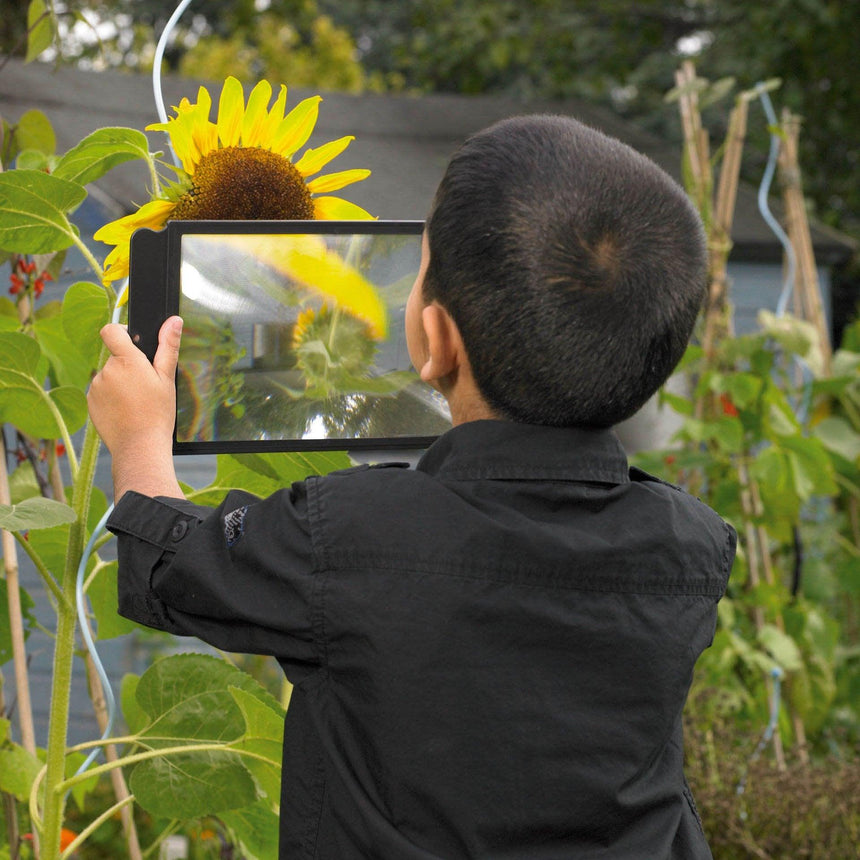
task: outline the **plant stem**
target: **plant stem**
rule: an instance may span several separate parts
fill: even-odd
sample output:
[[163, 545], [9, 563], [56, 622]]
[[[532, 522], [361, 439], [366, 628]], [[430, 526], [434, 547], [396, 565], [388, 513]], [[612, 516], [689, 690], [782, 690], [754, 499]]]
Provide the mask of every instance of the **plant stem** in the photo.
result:
[[216, 752], [229, 753], [253, 760], [271, 764], [271, 760], [264, 755], [238, 747], [234, 747], [229, 743], [216, 741], [201, 743], [186, 743], [171, 747], [160, 747], [129, 755], [115, 761], [111, 761], [90, 769], [84, 773], [74, 775], [56, 785], [53, 791], [58, 795], [62, 795], [76, 784], [111, 771], [116, 768], [156, 758], [188, 753], [205, 752]]
[[[57, 790], [65, 777], [65, 758], [76, 626], [76, 609], [70, 601], [58, 605], [57, 630], [54, 655], [46, 763], [42, 838], [43, 860], [58, 860], [65, 799], [65, 792]], [[72, 491], [72, 506], [77, 516], [75, 521], [70, 525], [65, 566], [61, 585], [63, 593], [67, 595], [74, 593], [77, 570], [84, 550], [87, 516], [89, 509], [100, 441], [91, 422], [87, 422], [79, 467]], [[104, 349], [99, 364], [104, 361]]]
[[97, 278], [98, 278], [100, 282], [103, 274], [103, 269], [85, 243], [76, 235], [74, 235], [74, 241], [76, 246], [80, 251], [95, 273]]
[[19, 544], [28, 556], [34, 565], [37, 571], [42, 578], [43, 582], [58, 603], [63, 602], [68, 602], [68, 600], [61, 590], [54, 577], [41, 558], [30, 545], [30, 544], [19, 532], [15, 536]]
[[134, 801], [134, 795], [129, 795], [105, 811], [89, 824], [68, 846], [61, 856], [62, 860], [72, 857], [77, 850], [92, 833], [106, 821], [118, 812], [125, 811], [128, 806]]

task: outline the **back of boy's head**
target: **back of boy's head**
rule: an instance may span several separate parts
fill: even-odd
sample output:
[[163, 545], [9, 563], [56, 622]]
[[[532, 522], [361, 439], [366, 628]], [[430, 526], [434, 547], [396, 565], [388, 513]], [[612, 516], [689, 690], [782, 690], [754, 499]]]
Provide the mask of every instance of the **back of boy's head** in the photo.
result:
[[438, 189], [427, 224], [430, 260], [424, 284], [424, 298], [445, 306], [460, 330], [479, 391], [496, 414], [514, 421], [560, 426], [610, 426], [631, 416], [664, 383], [684, 352], [705, 294], [706, 250], [702, 223], [682, 189], [653, 162], [620, 142], [565, 116], [529, 116], [505, 120], [469, 138], [454, 155]]

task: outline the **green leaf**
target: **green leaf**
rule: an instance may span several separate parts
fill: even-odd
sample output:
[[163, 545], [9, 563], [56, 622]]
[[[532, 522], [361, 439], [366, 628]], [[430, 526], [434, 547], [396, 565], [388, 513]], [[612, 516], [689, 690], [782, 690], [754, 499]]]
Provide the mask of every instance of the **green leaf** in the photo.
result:
[[0, 174], [0, 248], [26, 254], [43, 254], [64, 249], [74, 244], [79, 230], [68, 221], [67, 213], [77, 207], [86, 197], [86, 190], [78, 184], [35, 170], [12, 170]]
[[10, 499], [11, 503], [15, 504], [31, 497], [41, 495], [41, 490], [32, 463], [28, 460], [19, 464], [17, 468], [12, 472], [9, 479]]
[[[157, 661], [137, 681], [133, 694], [140, 711], [148, 716], [149, 724], [137, 734], [143, 743], [154, 748], [195, 743], [224, 743], [224, 751], [189, 751], [143, 762], [135, 767], [130, 782], [139, 803], [154, 815], [166, 817], [195, 817], [247, 806], [257, 800], [256, 783], [238, 755], [226, 745], [242, 737], [247, 725], [231, 688], [242, 690], [271, 708], [277, 708], [275, 701], [254, 679], [223, 660], [200, 654], [180, 654]], [[132, 718], [139, 721], [139, 713]]]
[[63, 155], [54, 170], [54, 175], [77, 183], [84, 186], [98, 179], [114, 167], [130, 160], [149, 157], [149, 150], [146, 136], [141, 132], [128, 128], [102, 128], [89, 135], [73, 148]]
[[761, 379], [754, 374], [737, 372], [725, 375], [723, 379], [724, 386], [722, 390], [729, 394], [734, 405], [740, 408], [745, 408], [755, 401], [762, 389], [763, 383]]
[[140, 676], [129, 673], [122, 677], [120, 689], [120, 698], [122, 714], [129, 731], [134, 734], [138, 733], [143, 730], [150, 720], [137, 701], [136, 692]]
[[192, 753], [184, 753], [152, 759], [139, 763], [131, 773], [129, 784], [137, 802], [153, 816], [169, 819], [192, 819], [247, 806], [257, 801], [257, 791], [252, 777], [235, 752], [201, 751]]
[[44, 0], [31, 0], [28, 10], [27, 20], [28, 32], [27, 48], [25, 62], [33, 61], [52, 44], [54, 31], [53, 19], [46, 7]]
[[8, 743], [0, 749], [0, 790], [10, 794], [20, 801], [26, 802], [29, 798], [31, 788], [43, 765], [39, 759], [19, 745]]
[[49, 120], [43, 112], [34, 109], [26, 111], [15, 124], [14, 130], [16, 149], [18, 153], [28, 150], [35, 150], [46, 155], [52, 155], [56, 148], [56, 138], [55, 133]]
[[[5, 578], [0, 578], [0, 606], [2, 610], [0, 614], [0, 665], [4, 664], [13, 657], [12, 643], [9, 620], [7, 582]], [[36, 619], [32, 613], [35, 603], [26, 590], [19, 588], [19, 592], [23, 618], [25, 640], [36, 626]]]
[[[250, 676], [223, 660], [203, 654], [180, 654], [157, 661], [142, 675], [136, 690], [137, 701], [153, 722], [144, 730], [148, 738], [174, 739], [235, 740], [244, 732], [245, 722], [230, 690], [232, 686], [246, 691], [277, 709], [277, 702]], [[210, 711], [215, 706], [222, 712], [216, 715]], [[203, 702], [201, 707], [194, 702]]]
[[838, 492], [833, 476], [833, 465], [820, 441], [814, 438], [796, 436], [780, 439], [780, 446], [787, 451], [792, 470], [794, 485], [799, 497], [804, 500], [815, 494], [829, 495]]
[[[68, 547], [69, 524], [63, 524], [54, 527], [36, 530], [29, 533], [29, 544], [33, 551], [40, 557], [47, 568], [59, 576], [64, 568]], [[97, 487], [93, 487], [89, 513], [87, 517], [87, 526], [90, 531], [95, 527], [107, 508], [107, 502], [104, 492]], [[90, 566], [95, 565], [95, 560], [91, 559]]]
[[860, 434], [843, 418], [836, 416], [832, 416], [824, 419], [814, 426], [813, 431], [825, 448], [838, 454], [847, 460], [856, 464], [860, 464]]
[[51, 172], [51, 168], [53, 163], [54, 157], [36, 149], [25, 149], [20, 152], [16, 159], [16, 169], [37, 170]]
[[240, 489], [263, 498], [294, 482], [316, 474], [324, 474], [337, 469], [347, 468], [353, 464], [345, 452], [331, 452], [218, 455], [216, 459], [216, 474], [211, 484], [198, 490], [193, 490], [186, 494], [190, 500], [198, 504], [209, 505], [219, 504], [231, 489]]
[[117, 562], [113, 561], [104, 565], [91, 580], [87, 589], [87, 593], [93, 612], [96, 616], [98, 636], [99, 640], [111, 639], [131, 632], [140, 628], [138, 624], [120, 615], [117, 610], [118, 605]]
[[239, 844], [242, 856], [248, 860], [267, 860], [278, 856], [279, 830], [279, 816], [270, 807], [266, 801], [260, 801], [252, 805], [224, 812], [219, 816]]
[[659, 401], [661, 405], [667, 404], [676, 412], [685, 416], [692, 416], [693, 412], [693, 404], [691, 399], [687, 397], [673, 393], [662, 388], [659, 393]]
[[110, 300], [104, 288], [91, 282], [76, 282], [68, 288], [63, 299], [62, 312], [62, 324], [67, 337], [74, 343], [91, 367], [96, 366], [102, 343], [99, 336], [100, 329], [110, 321]]
[[30, 337], [18, 332], [0, 333], [0, 372], [7, 370], [15, 371], [30, 377], [34, 378], [34, 383], [38, 381], [37, 377], [41, 355], [41, 351], [37, 343]]
[[353, 464], [345, 452], [290, 453], [238, 454], [233, 456], [238, 464], [260, 474], [271, 478], [283, 486], [302, 480], [311, 475], [322, 475], [335, 470], [348, 468]]
[[[99, 781], [98, 775], [94, 775], [89, 778], [76, 783], [71, 789], [71, 794], [79, 810], [83, 811], [85, 807], [87, 797], [96, 789]], [[87, 758], [88, 752], [74, 752], [72, 753], [67, 753], [65, 760], [65, 777], [69, 778], [76, 774], [79, 769]]]
[[254, 776], [262, 790], [274, 804], [278, 804], [280, 796], [282, 752], [284, 725], [284, 710], [262, 701], [251, 693], [231, 686], [229, 690], [241, 712], [245, 723], [245, 733], [240, 742], [232, 746], [237, 749], [244, 750], [263, 757], [266, 761], [249, 758], [243, 760], [245, 765]]
[[67, 337], [61, 314], [57, 314], [46, 319], [37, 319], [34, 325], [34, 333], [44, 355], [48, 360], [53, 372], [53, 376], [60, 385], [85, 389], [89, 383], [92, 368], [75, 343]]
[[766, 501], [765, 506], [770, 513], [792, 516], [797, 512], [799, 505], [798, 497], [792, 483], [790, 467], [786, 455], [777, 448], [768, 447], [757, 454], [750, 467], [750, 475], [758, 484], [761, 492]]
[[64, 523], [70, 523], [76, 520], [75, 512], [70, 506], [55, 500], [39, 496], [26, 499], [18, 504], [12, 505], [0, 505], [0, 526], [10, 531], [24, 531], [30, 529], [49, 528]]
[[803, 666], [803, 659], [798, 645], [791, 637], [774, 625], [765, 623], [757, 635], [758, 639], [762, 645], [784, 671], [789, 672], [800, 670]]
[[[61, 386], [50, 391], [49, 396], [58, 409], [70, 433], [74, 433], [85, 425], [88, 415], [86, 395], [80, 388], [69, 386]], [[46, 437], [42, 434], [43, 438], [56, 438], [56, 434], [52, 437]]]

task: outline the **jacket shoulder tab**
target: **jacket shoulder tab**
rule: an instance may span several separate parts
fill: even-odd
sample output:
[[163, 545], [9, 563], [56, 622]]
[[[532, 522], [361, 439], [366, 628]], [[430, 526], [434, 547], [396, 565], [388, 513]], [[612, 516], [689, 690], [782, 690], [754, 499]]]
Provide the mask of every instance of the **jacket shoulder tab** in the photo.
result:
[[362, 464], [344, 469], [336, 470], [330, 472], [325, 476], [346, 476], [367, 471], [393, 468], [402, 469], [409, 469], [411, 465], [407, 462], [390, 461], [392, 462], [386, 462], [371, 464]]
[[661, 479], [635, 466], [629, 467], [629, 476], [631, 481], [636, 482], [652, 482], [664, 485], [678, 491], [684, 492], [680, 486]]

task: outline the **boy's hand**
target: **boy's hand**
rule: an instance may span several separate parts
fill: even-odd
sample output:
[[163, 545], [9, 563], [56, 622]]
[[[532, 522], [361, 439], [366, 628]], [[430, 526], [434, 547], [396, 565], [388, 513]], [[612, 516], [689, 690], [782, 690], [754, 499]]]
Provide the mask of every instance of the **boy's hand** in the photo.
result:
[[96, 429], [112, 455], [116, 501], [128, 488], [150, 495], [181, 496], [172, 466], [172, 440], [175, 418], [175, 375], [183, 320], [175, 316], [165, 321], [159, 333], [159, 344], [152, 365], [132, 341], [125, 327], [118, 324], [108, 324], [101, 331], [101, 337], [111, 354], [104, 366], [92, 381], [87, 397], [90, 416]]

